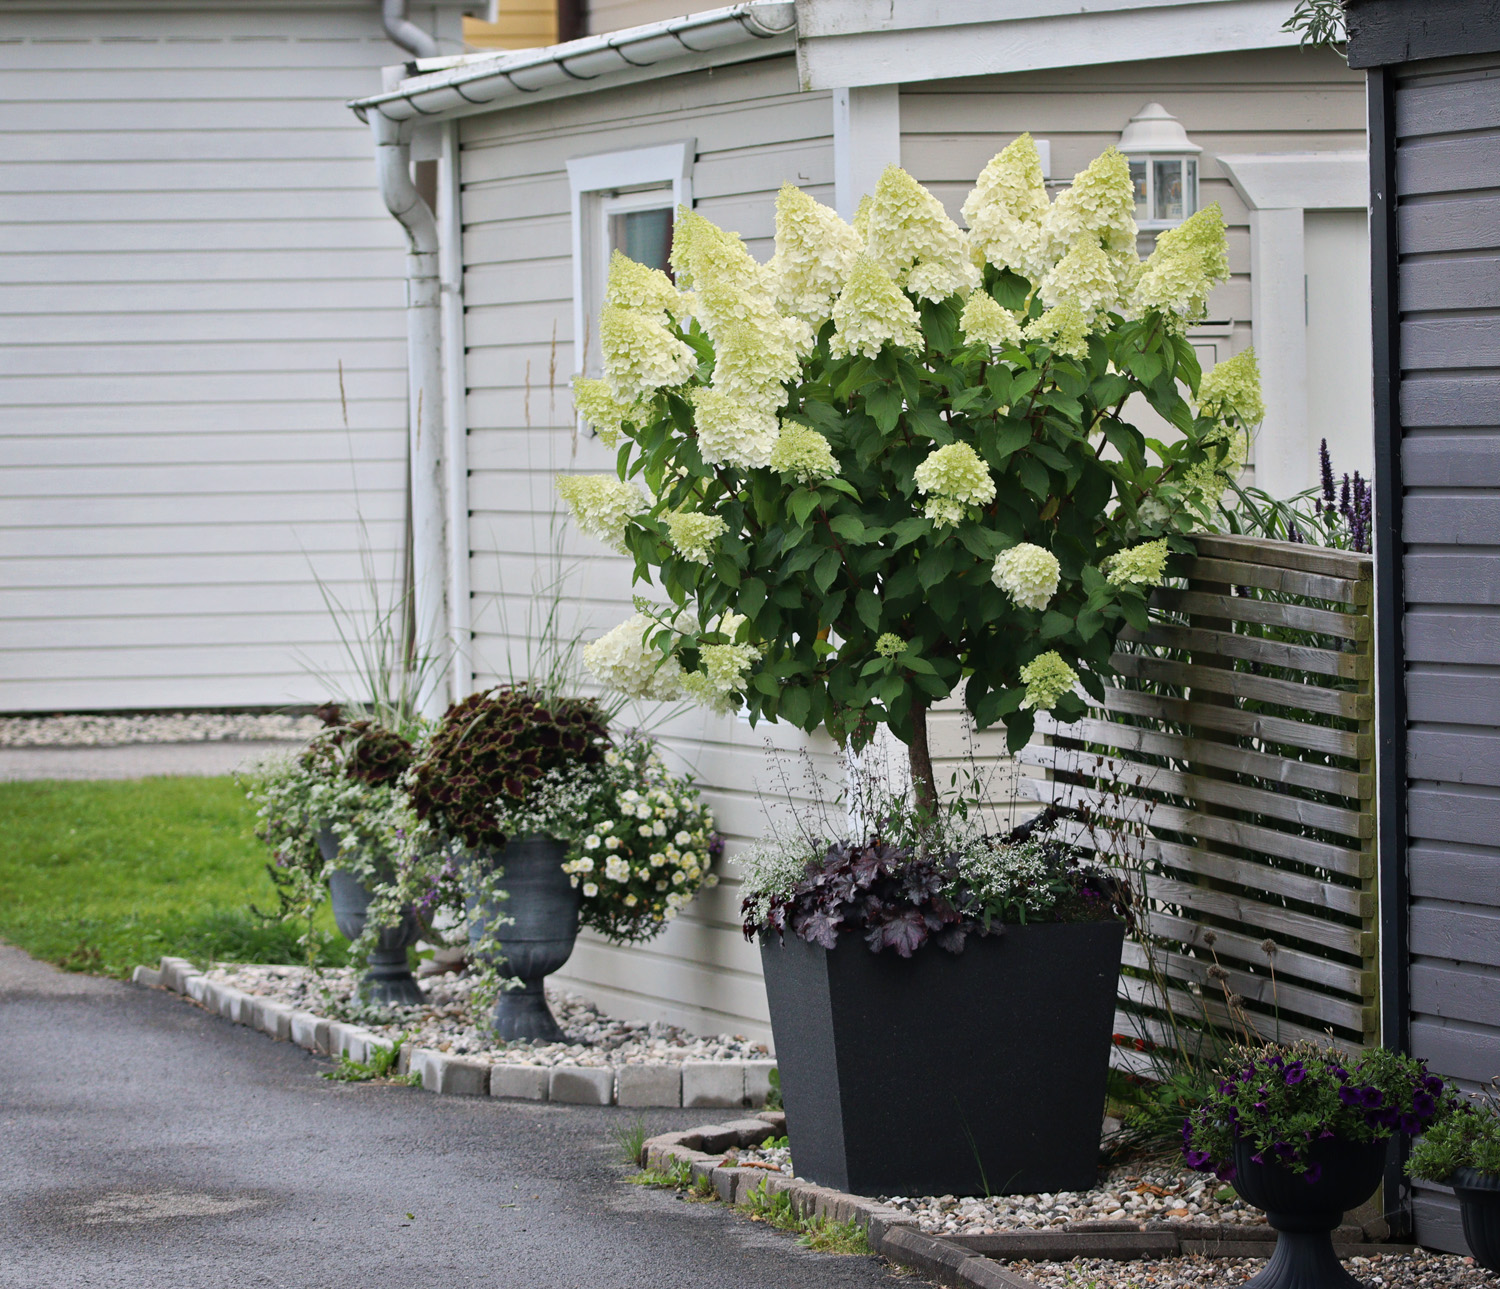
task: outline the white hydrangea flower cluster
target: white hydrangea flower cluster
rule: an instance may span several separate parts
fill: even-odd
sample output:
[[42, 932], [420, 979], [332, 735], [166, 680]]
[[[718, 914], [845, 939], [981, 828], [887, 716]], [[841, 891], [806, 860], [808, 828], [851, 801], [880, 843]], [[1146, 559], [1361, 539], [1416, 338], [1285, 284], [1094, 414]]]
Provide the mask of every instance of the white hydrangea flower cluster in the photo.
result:
[[679, 318], [686, 318], [690, 311], [688, 303], [669, 278], [659, 270], [650, 268], [630, 259], [616, 249], [610, 258], [604, 303], [609, 306], [622, 307], [655, 316], [670, 314]]
[[687, 511], [667, 513], [664, 518], [671, 544], [686, 559], [705, 565], [709, 563], [713, 544], [728, 528], [726, 521], [718, 515]]
[[1224, 221], [1217, 202], [1199, 211], [1178, 226], [1160, 233], [1155, 249], [1142, 266], [1134, 293], [1134, 305], [1137, 311], [1157, 310], [1180, 330], [1206, 315], [1208, 296], [1213, 287], [1228, 280], [1229, 272]]
[[1108, 581], [1115, 585], [1131, 585], [1160, 586], [1163, 581], [1168, 553], [1167, 540], [1163, 538], [1122, 550], [1106, 561], [1105, 571]]
[[975, 251], [996, 268], [1010, 270], [1036, 283], [1047, 269], [1042, 226], [1049, 204], [1039, 153], [1030, 134], [1023, 134], [989, 161], [963, 205], [962, 214], [969, 227], [969, 240]]
[[776, 281], [773, 273], [756, 262], [737, 235], [721, 229], [701, 215], [679, 207], [674, 231], [671, 261], [679, 281], [692, 290], [694, 314], [715, 345], [714, 389], [724, 394], [773, 415], [785, 401], [784, 383], [796, 377], [800, 369], [800, 355], [811, 343], [811, 331], [803, 319], [783, 316], [776, 307]]
[[625, 532], [631, 518], [646, 508], [646, 499], [635, 486], [610, 475], [577, 475], [561, 474], [556, 476], [555, 485], [558, 493], [568, 505], [579, 528], [584, 533], [597, 538], [623, 554], [626, 550]]
[[1060, 563], [1050, 551], [1031, 543], [1021, 543], [998, 555], [994, 562], [991, 581], [1022, 607], [1038, 611], [1044, 610], [1055, 594], [1060, 580]]
[[775, 275], [777, 303], [784, 312], [807, 322], [814, 331], [832, 316], [833, 306], [863, 245], [858, 234], [833, 211], [790, 183], [784, 183], [778, 195], [776, 209], [775, 252], [769, 266]]
[[613, 396], [607, 381], [579, 376], [573, 380], [573, 394], [575, 409], [594, 430], [606, 447], [612, 449], [617, 446], [625, 421], [643, 419], [648, 415], [648, 411], [638, 405], [620, 401]]
[[683, 691], [700, 704], [722, 713], [733, 709], [735, 696], [743, 692], [746, 686], [750, 669], [762, 656], [762, 651], [754, 644], [747, 642], [736, 643], [735, 639], [748, 619], [743, 615], [727, 612], [710, 628], [711, 633], [720, 633], [728, 637], [729, 643], [699, 644], [700, 669], [683, 675]]
[[1089, 336], [1095, 319], [1085, 312], [1075, 301], [1066, 300], [1048, 309], [1025, 327], [1025, 338], [1049, 345], [1058, 354], [1081, 359], [1087, 357]]
[[640, 312], [619, 306], [605, 306], [600, 315], [600, 336], [605, 381], [614, 398], [623, 403], [637, 403], [651, 398], [659, 388], [682, 385], [696, 372], [697, 361], [693, 350], [670, 331], [662, 321]]
[[1002, 306], [985, 291], [976, 291], [968, 298], [960, 318], [960, 328], [966, 340], [987, 344], [994, 348], [1019, 344], [1021, 340], [1021, 326], [1016, 314]]
[[866, 217], [866, 253], [894, 282], [922, 298], [937, 302], [976, 288], [980, 277], [971, 255], [966, 235], [947, 215], [940, 202], [905, 170], [895, 165], [888, 166], [878, 181]]
[[782, 420], [779, 437], [770, 454], [769, 465], [772, 470], [793, 475], [799, 483], [805, 484], [833, 477], [840, 473], [840, 468], [827, 438], [815, 429], [796, 422]]
[[1097, 237], [1081, 235], [1074, 239], [1067, 252], [1042, 282], [1039, 293], [1044, 306], [1054, 308], [1066, 304], [1075, 306], [1092, 321], [1120, 304], [1120, 286], [1111, 263]]
[[1079, 682], [1078, 673], [1055, 651], [1047, 651], [1022, 667], [1020, 677], [1027, 689], [1020, 706], [1024, 709], [1051, 711], [1061, 697], [1073, 691]]
[[1201, 380], [1198, 393], [1199, 414], [1217, 419], [1234, 418], [1246, 427], [1258, 425], [1265, 417], [1258, 367], [1253, 347], [1216, 365]]
[[877, 356], [885, 342], [920, 350], [924, 344], [919, 324], [919, 315], [907, 297], [877, 262], [867, 255], [860, 254], [832, 311], [836, 329], [829, 342], [830, 353], [836, 357], [851, 357], [857, 354], [872, 358]]
[[588, 831], [571, 848], [563, 869], [583, 894], [582, 922], [617, 942], [648, 940], [690, 903], [698, 891], [718, 884], [710, 866], [722, 843], [716, 834], [714, 816], [690, 780], [670, 775], [649, 739], [630, 737], [606, 754], [604, 803], [590, 815]]
[[1105, 253], [1116, 280], [1117, 298], [1123, 298], [1138, 269], [1137, 237], [1138, 229], [1134, 217], [1134, 188], [1125, 156], [1112, 146], [1075, 176], [1071, 186], [1058, 195], [1043, 217], [1044, 255], [1054, 265], [1066, 255], [1081, 235], [1093, 239]]
[[723, 464], [744, 469], [768, 466], [780, 432], [777, 415], [757, 404], [737, 399], [715, 388], [697, 387], [691, 391], [700, 455], [706, 464]]
[[988, 468], [972, 447], [964, 443], [954, 443], [935, 449], [914, 471], [914, 479], [919, 489], [927, 498], [925, 513], [937, 527], [954, 526], [967, 515], [969, 507], [988, 505], [996, 497], [996, 487]]
[[638, 612], [583, 648], [583, 661], [588, 670], [605, 685], [630, 697], [661, 701], [673, 701], [683, 697], [682, 670], [675, 656], [665, 655], [649, 645], [648, 639], [660, 629], [660, 623], [644, 613]]

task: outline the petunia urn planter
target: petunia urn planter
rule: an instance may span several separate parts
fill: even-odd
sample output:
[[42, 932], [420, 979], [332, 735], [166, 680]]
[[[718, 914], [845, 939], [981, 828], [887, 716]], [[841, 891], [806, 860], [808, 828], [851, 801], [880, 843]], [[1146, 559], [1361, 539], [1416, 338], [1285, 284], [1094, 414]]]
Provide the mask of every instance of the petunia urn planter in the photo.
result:
[[496, 902], [469, 901], [470, 940], [475, 944], [495, 918], [501, 919], [498, 935], [504, 958], [495, 964], [501, 975], [520, 979], [520, 987], [501, 990], [495, 1006], [493, 1030], [504, 1041], [562, 1042], [566, 1038], [546, 1002], [543, 979], [563, 966], [570, 956], [577, 938], [582, 895], [563, 870], [567, 847], [563, 841], [536, 835], [511, 839], [504, 847], [469, 851], [469, 862], [480, 869], [501, 868], [506, 899]]
[[1500, 1175], [1466, 1167], [1457, 1169], [1450, 1182], [1460, 1203], [1462, 1224], [1466, 1242], [1475, 1261], [1487, 1270], [1500, 1273]]
[[[383, 930], [367, 960], [368, 969], [360, 981], [359, 994], [365, 1000], [374, 1004], [406, 1006], [422, 1004], [424, 996], [410, 969], [407, 950], [420, 938], [420, 923], [409, 912], [397, 925]], [[329, 876], [332, 910], [339, 932], [353, 942], [365, 929], [371, 893], [351, 872], [334, 868]], [[338, 856], [338, 841], [330, 829], [322, 829], [317, 841], [325, 862], [334, 862]]]
[[795, 937], [761, 936], [761, 949], [789, 1138], [800, 1177], [860, 1195], [1000, 1194], [1089, 1189], [1097, 1181], [1102, 1117], [1124, 928], [1118, 921], [1006, 926], [1001, 934], [971, 937], [956, 956], [929, 943], [907, 960], [889, 952], [872, 953], [860, 935], [843, 935], [832, 951]]
[[1331, 1233], [1339, 1226], [1345, 1213], [1360, 1206], [1374, 1194], [1381, 1181], [1391, 1139], [1363, 1142], [1329, 1138], [1313, 1142], [1308, 1149], [1309, 1172], [1300, 1175], [1277, 1163], [1256, 1159], [1254, 1145], [1243, 1140], [1235, 1143], [1233, 1188], [1249, 1203], [1265, 1211], [1268, 1224], [1278, 1232], [1277, 1246], [1265, 1268], [1247, 1283], [1246, 1289], [1364, 1289], [1361, 1282], [1344, 1270], [1333, 1248]]

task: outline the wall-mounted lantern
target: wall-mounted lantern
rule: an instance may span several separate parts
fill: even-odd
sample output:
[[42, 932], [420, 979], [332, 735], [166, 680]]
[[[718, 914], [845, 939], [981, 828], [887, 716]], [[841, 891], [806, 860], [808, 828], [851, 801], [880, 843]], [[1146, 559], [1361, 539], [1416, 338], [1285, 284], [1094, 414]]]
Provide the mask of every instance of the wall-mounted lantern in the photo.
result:
[[1128, 159], [1135, 192], [1135, 215], [1138, 226], [1144, 230], [1171, 228], [1198, 210], [1198, 159], [1203, 149], [1191, 141], [1181, 123], [1160, 104], [1153, 102], [1144, 106], [1130, 121], [1121, 135], [1119, 149]]

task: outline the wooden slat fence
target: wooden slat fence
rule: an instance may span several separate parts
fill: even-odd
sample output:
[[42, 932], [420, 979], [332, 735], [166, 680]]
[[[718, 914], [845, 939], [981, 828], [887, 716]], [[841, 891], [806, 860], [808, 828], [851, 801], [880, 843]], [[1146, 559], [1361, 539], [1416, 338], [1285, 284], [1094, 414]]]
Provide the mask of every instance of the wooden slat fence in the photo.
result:
[[[1368, 1045], [1378, 1038], [1371, 560], [1367, 555], [1231, 536], [1196, 538], [1197, 557], [1173, 564], [1174, 584], [1153, 594], [1150, 629], [1125, 633], [1114, 659], [1120, 678], [1086, 719], [1065, 725], [1039, 720], [1041, 737], [1019, 755], [1028, 770], [1021, 786], [1033, 799], [1075, 808], [1083, 815], [1062, 824], [1074, 841], [1129, 872], [1144, 891], [1142, 926], [1126, 944], [1117, 1032], [1158, 1044], [1208, 1024], [1227, 1035], [1250, 1030], [1265, 1039], [1333, 1038], [1345, 1045]], [[1147, 1070], [1149, 1060], [1123, 1045], [1116, 1063]]]

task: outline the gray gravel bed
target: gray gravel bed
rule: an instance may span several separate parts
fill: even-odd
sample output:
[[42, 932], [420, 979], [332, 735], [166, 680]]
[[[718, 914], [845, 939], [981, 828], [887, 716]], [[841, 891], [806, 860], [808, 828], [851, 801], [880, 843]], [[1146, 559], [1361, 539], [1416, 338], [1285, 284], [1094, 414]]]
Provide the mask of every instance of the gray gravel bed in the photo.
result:
[[[1217, 1289], [1240, 1285], [1261, 1271], [1266, 1263], [1260, 1259], [1189, 1256], [1169, 1259], [1128, 1261], [1080, 1259], [1065, 1263], [1016, 1261], [1004, 1264], [1008, 1270], [1047, 1289], [1143, 1289], [1147, 1286], [1171, 1287], [1188, 1286]], [[1464, 1289], [1493, 1284], [1493, 1279], [1470, 1258], [1420, 1251], [1410, 1255], [1386, 1254], [1345, 1259], [1343, 1265], [1355, 1277], [1376, 1289]]]
[[463, 976], [441, 975], [419, 981], [427, 1000], [422, 1006], [376, 1010], [361, 1005], [355, 995], [356, 971], [346, 968], [313, 972], [304, 967], [220, 964], [206, 974], [245, 992], [274, 999], [320, 1016], [351, 1021], [385, 1038], [404, 1038], [410, 1045], [504, 1064], [607, 1066], [626, 1064], [678, 1064], [688, 1060], [761, 1060], [770, 1055], [766, 1045], [738, 1035], [701, 1036], [665, 1023], [612, 1018], [583, 997], [548, 987], [547, 998], [570, 1043], [500, 1042], [488, 1028], [486, 1016], [475, 1017], [470, 998], [473, 981]]
[[94, 747], [160, 743], [213, 742], [303, 741], [324, 727], [318, 717], [281, 714], [231, 714], [212, 712], [180, 712], [142, 715], [92, 715], [0, 716], [0, 747]]

